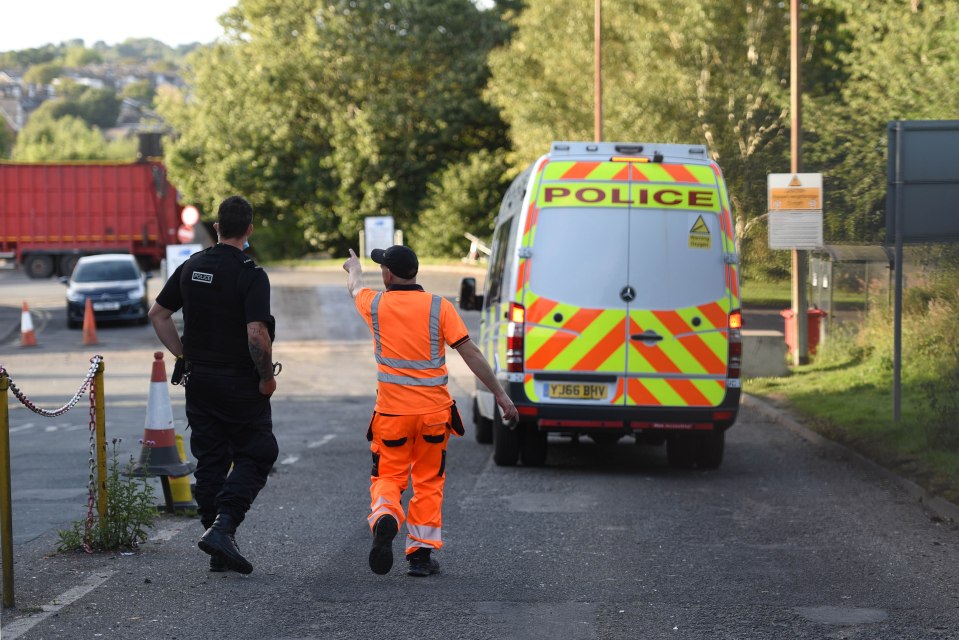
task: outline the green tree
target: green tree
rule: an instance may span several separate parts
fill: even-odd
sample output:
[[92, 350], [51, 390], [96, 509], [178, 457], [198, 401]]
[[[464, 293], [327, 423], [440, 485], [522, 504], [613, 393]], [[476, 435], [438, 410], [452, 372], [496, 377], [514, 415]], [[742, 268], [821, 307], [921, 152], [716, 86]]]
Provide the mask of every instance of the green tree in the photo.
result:
[[105, 129], [115, 125], [120, 111], [121, 101], [111, 89], [96, 89], [67, 82], [62, 85], [63, 97], [52, 100], [42, 104], [41, 108], [47, 107], [54, 118], [59, 118], [71, 116], [84, 120], [88, 125]]
[[78, 68], [102, 62], [101, 56], [96, 50], [88, 49], [81, 45], [67, 48], [64, 58], [64, 66], [72, 68]]
[[407, 244], [415, 248], [418, 254], [428, 256], [438, 256], [465, 255], [470, 245], [463, 233], [468, 232], [489, 244], [502, 196], [509, 185], [508, 175], [509, 167], [503, 150], [492, 152], [483, 149], [470, 156], [466, 161], [452, 165], [443, 170], [428, 187], [428, 193], [423, 204], [423, 210], [409, 236]]
[[20, 132], [12, 151], [11, 157], [13, 161], [30, 162], [84, 160], [134, 160], [136, 156], [137, 144], [135, 140], [106, 141], [98, 130], [90, 128], [82, 119], [72, 116], [56, 118], [41, 106], [32, 116]]
[[119, 95], [120, 100], [127, 98], [133, 99], [150, 108], [155, 107], [156, 94], [156, 90], [153, 85], [149, 80], [142, 80], [130, 83], [124, 86]]
[[31, 66], [24, 74], [23, 79], [26, 84], [47, 85], [63, 73], [63, 68], [61, 64], [54, 62], [44, 62]]
[[163, 102], [160, 109], [179, 133], [167, 156], [172, 178], [190, 199], [212, 205], [223, 195], [240, 191], [257, 203], [265, 233], [259, 237], [275, 255], [314, 249], [346, 249], [369, 215], [393, 215], [400, 227], [410, 229], [417, 220], [420, 204], [435, 173], [481, 149], [502, 147], [508, 144], [497, 112], [479, 96], [487, 78], [486, 53], [505, 37], [505, 27], [495, 14], [480, 11], [468, 0], [400, 0], [386, 4], [369, 0], [322, 2], [314, 0], [242, 0], [222, 20], [227, 36], [219, 43], [194, 55], [188, 79], [193, 88], [190, 99], [175, 109]]

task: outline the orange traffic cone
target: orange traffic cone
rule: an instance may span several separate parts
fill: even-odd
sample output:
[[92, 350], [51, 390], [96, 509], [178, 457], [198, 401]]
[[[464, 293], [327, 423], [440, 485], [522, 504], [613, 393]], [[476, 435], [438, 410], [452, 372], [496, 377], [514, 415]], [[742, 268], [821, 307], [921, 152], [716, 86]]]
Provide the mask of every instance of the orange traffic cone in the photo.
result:
[[186, 476], [192, 472], [191, 466], [182, 460], [178, 450], [173, 423], [173, 416], [162, 352], [155, 352], [150, 385], [142, 448], [139, 460], [131, 470], [131, 475], [160, 476], [168, 511], [173, 512], [175, 507], [169, 479]]
[[37, 343], [31, 316], [26, 300], [22, 304], [21, 327], [21, 346], [36, 346]]
[[83, 326], [83, 345], [94, 345], [98, 344], [96, 333], [96, 327], [95, 318], [92, 306], [92, 300], [87, 297], [85, 308]]

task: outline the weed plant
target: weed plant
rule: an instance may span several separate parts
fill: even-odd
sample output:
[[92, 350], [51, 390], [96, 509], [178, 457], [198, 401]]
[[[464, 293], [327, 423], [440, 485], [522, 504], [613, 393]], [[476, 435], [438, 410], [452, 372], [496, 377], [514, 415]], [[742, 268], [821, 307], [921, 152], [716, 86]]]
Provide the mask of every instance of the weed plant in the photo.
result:
[[[121, 473], [116, 447], [118, 440], [114, 438], [107, 478], [107, 516], [105, 521], [95, 514], [90, 534], [90, 551], [133, 550], [148, 537], [148, 529], [153, 526], [157, 518], [155, 491], [144, 476], [129, 478], [134, 462], [132, 456]], [[71, 529], [59, 531], [58, 552], [85, 550], [86, 519], [73, 522]]]

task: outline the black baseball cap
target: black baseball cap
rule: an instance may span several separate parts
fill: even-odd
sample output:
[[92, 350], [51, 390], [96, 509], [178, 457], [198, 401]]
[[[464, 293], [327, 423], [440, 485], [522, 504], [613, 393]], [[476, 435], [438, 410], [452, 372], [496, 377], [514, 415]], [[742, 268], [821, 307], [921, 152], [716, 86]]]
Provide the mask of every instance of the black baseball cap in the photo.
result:
[[413, 279], [416, 275], [418, 271], [418, 260], [416, 255], [409, 247], [401, 245], [395, 245], [385, 249], [373, 249], [371, 252], [371, 258], [374, 262], [386, 266], [396, 276], [402, 279]]

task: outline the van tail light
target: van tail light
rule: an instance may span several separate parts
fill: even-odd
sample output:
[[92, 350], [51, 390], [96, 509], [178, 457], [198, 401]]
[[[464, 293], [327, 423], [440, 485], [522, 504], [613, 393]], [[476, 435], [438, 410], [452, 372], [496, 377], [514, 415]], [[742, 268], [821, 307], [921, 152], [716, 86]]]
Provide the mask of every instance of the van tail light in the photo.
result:
[[742, 352], [742, 314], [740, 310], [735, 310], [730, 313], [729, 318], [728, 353], [728, 376], [731, 378], [741, 378]]
[[524, 372], [524, 364], [525, 307], [516, 303], [510, 303], [507, 317], [506, 358], [507, 372]]

